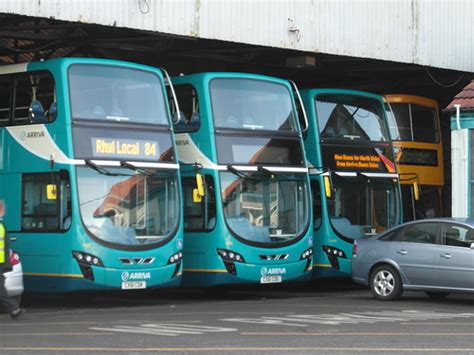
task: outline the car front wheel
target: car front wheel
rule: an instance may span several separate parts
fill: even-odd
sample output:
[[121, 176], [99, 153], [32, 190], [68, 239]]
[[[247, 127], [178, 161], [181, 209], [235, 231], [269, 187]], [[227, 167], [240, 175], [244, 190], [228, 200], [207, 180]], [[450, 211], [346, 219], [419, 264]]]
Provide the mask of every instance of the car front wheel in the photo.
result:
[[372, 271], [370, 279], [370, 288], [375, 298], [382, 300], [394, 300], [399, 298], [403, 292], [403, 289], [401, 279], [398, 273], [392, 266], [388, 265], [382, 265], [377, 267]]

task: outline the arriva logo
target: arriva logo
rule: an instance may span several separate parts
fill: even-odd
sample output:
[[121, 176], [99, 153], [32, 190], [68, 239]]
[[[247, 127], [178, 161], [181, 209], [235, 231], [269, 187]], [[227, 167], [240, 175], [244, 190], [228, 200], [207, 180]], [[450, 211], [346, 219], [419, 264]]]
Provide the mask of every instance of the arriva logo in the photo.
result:
[[121, 275], [121, 277], [122, 281], [137, 280], [142, 280], [151, 279], [151, 275], [150, 272], [131, 272], [133, 273], [127, 272], [123, 272]]
[[264, 267], [260, 269], [261, 276], [276, 275], [281, 275], [286, 274], [286, 268], [268, 268]]

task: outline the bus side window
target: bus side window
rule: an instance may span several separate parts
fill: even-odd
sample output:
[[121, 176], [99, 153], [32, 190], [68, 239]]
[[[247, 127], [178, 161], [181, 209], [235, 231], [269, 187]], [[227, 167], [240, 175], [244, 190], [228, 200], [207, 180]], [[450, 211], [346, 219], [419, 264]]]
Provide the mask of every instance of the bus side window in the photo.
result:
[[[197, 92], [193, 86], [189, 84], [183, 84], [181, 85], [175, 85], [174, 87], [177, 98], [178, 99], [181, 116], [180, 121], [174, 126], [175, 132], [179, 133], [184, 132], [193, 132], [198, 130], [200, 126], [200, 117], [198, 99]], [[171, 102], [170, 103], [170, 107], [174, 107]], [[172, 96], [168, 95], [171, 101]], [[173, 116], [177, 115], [174, 111]]]
[[182, 183], [184, 199], [184, 225], [185, 231], [206, 231], [214, 229], [216, 222], [216, 214], [215, 191], [213, 179], [211, 175], [205, 175], [205, 193], [201, 201], [202, 202], [194, 202], [193, 197], [193, 190], [196, 189], [196, 181], [195, 177], [186, 177], [182, 178]]
[[11, 111], [11, 80], [6, 80], [0, 81], [0, 127], [8, 126], [10, 121]]
[[41, 123], [46, 123], [50, 121], [48, 111], [52, 107], [54, 107], [53, 102], [55, 102], [55, 89], [53, 77], [50, 74], [44, 73], [37, 74], [23, 75], [16, 78], [15, 82], [14, 109], [14, 113], [13, 124], [17, 125]]
[[311, 185], [313, 208], [312, 207], [313, 213], [313, 227], [316, 231], [317, 228], [318, 230], [321, 225], [321, 192], [320, 185], [318, 180], [311, 180]]
[[34, 174], [23, 174], [22, 179], [22, 196], [23, 200], [22, 215], [22, 231], [33, 231], [40, 232], [65, 230], [69, 227], [64, 224], [71, 224], [65, 220], [69, 212], [70, 215], [70, 202], [69, 185], [68, 181], [59, 178], [60, 174], [54, 173], [38, 173]]

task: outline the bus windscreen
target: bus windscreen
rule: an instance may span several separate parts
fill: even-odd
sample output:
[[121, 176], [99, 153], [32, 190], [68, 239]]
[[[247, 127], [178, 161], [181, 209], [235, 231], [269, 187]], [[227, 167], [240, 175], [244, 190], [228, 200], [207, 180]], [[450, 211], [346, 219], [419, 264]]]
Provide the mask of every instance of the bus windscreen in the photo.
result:
[[226, 79], [220, 78], [212, 80], [210, 87], [214, 123], [216, 128], [255, 130], [284, 131], [297, 131], [297, 126], [292, 103], [292, 97], [288, 88], [280, 83], [270, 82], [252, 79]]
[[160, 79], [156, 74], [145, 71], [115, 66], [95, 65], [81, 65], [71, 65], [68, 73], [72, 120], [79, 120], [106, 121], [141, 124], [160, 124], [169, 125], [168, 112]]
[[372, 98], [353, 95], [331, 94], [323, 94], [317, 96], [315, 102], [320, 134], [322, 139], [336, 139], [361, 141], [382, 141], [386, 142], [390, 141], [388, 130], [386, 126], [383, 110], [383, 105], [377, 100]]

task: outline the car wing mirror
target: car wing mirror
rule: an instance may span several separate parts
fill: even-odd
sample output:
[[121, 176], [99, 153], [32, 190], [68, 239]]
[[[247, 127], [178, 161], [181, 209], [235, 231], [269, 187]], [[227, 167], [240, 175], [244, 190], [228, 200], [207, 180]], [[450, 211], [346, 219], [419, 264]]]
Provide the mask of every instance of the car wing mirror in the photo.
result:
[[474, 243], [473, 241], [470, 245], [470, 249], [474, 250]]

